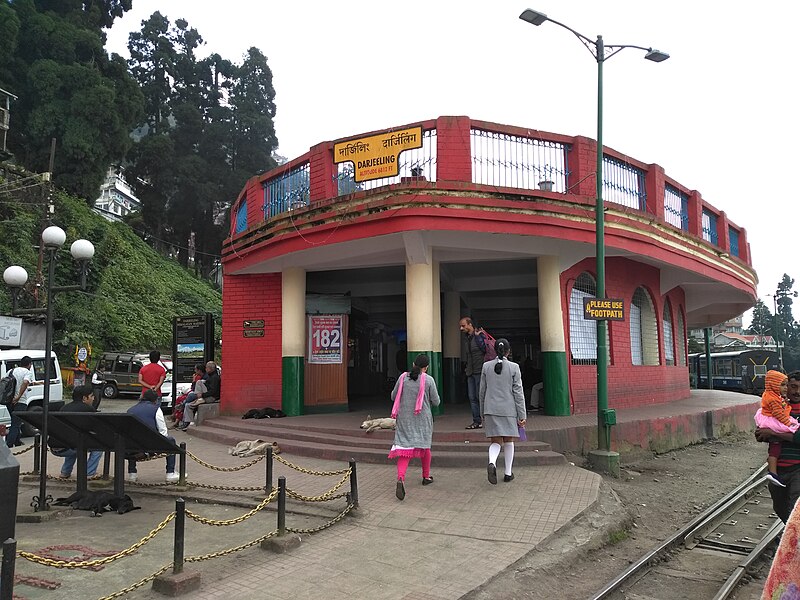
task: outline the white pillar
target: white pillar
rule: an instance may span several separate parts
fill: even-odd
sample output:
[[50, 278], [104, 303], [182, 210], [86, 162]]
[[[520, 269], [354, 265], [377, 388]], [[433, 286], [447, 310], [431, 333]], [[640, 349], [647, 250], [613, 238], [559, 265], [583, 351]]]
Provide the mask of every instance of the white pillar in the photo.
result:
[[537, 259], [538, 283], [538, 295], [540, 338], [542, 352], [565, 352], [565, 345], [564, 326], [560, 285], [560, 265], [559, 258], [555, 256], [542, 256]]
[[282, 274], [282, 317], [281, 321], [282, 333], [282, 357], [300, 357], [305, 355], [306, 316], [305, 309], [306, 283], [306, 272], [303, 268], [292, 267], [284, 270]]

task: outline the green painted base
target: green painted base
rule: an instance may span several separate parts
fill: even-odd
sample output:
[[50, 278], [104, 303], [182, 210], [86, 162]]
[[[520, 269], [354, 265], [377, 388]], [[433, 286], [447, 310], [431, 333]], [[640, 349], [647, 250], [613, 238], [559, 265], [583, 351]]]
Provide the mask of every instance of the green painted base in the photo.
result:
[[607, 473], [616, 478], [620, 477], [619, 453], [610, 451], [596, 450], [590, 450], [588, 458], [593, 470]]
[[288, 416], [299, 416], [304, 414], [304, 357], [290, 357], [284, 356], [282, 359], [282, 411]]
[[[437, 385], [437, 389], [442, 399], [443, 382], [442, 365], [442, 353], [425, 350], [408, 350], [408, 368], [410, 370], [417, 355], [422, 353], [427, 354], [430, 360], [428, 371], [428, 375], [434, 378]], [[444, 414], [444, 405], [441, 401], [438, 407], [432, 407], [431, 411], [434, 417]]]
[[566, 352], [541, 352], [543, 374], [545, 414], [551, 416], [570, 416], [569, 388], [567, 369]]

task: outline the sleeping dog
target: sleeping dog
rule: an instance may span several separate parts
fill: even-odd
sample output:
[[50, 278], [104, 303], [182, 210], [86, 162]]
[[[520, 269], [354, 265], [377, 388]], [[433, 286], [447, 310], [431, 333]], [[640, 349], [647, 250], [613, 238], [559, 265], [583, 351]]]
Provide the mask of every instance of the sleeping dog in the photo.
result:
[[396, 420], [392, 418], [385, 418], [371, 419], [370, 415], [368, 415], [366, 420], [360, 426], [361, 429], [366, 429], [365, 433], [369, 433], [377, 429], [395, 429]]
[[246, 412], [242, 417], [242, 419], [250, 419], [279, 418], [287, 416], [283, 411], [269, 407], [261, 409], [252, 409]]
[[133, 501], [128, 494], [119, 497], [108, 491], [96, 491], [88, 490], [83, 492], [76, 492], [66, 498], [57, 498], [53, 505], [71, 506], [75, 509], [92, 511], [92, 516], [101, 516], [104, 511], [115, 511], [119, 514], [124, 514], [131, 511], [142, 508], [134, 506]]

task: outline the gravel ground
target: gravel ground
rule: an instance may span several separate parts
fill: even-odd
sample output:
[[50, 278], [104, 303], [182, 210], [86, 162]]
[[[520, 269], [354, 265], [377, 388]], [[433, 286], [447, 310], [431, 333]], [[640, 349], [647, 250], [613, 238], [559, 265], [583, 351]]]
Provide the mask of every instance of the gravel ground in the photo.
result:
[[[591, 596], [636, 560], [668, 537], [758, 469], [766, 460], [766, 445], [756, 442], [751, 433], [739, 433], [622, 465], [622, 478], [605, 477], [601, 501], [567, 531], [522, 559], [478, 590], [468, 595], [470, 599], [519, 599], [542, 600], [555, 598], [582, 600]], [[738, 600], [749, 600], [760, 597], [760, 576], [766, 575], [766, 570], [738, 591]], [[574, 456], [567, 459], [585, 467], [584, 458]]]

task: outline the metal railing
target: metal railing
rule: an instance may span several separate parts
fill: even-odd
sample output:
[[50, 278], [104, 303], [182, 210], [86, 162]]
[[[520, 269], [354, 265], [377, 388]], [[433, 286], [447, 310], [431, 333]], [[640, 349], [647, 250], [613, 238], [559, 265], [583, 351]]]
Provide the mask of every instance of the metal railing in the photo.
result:
[[687, 232], [689, 227], [688, 202], [688, 196], [669, 184], [665, 185], [664, 202], [664, 215], [666, 222]]
[[645, 171], [639, 168], [607, 155], [603, 156], [603, 196], [604, 200], [640, 210], [646, 210]]
[[732, 256], [739, 257], [740, 253], [739, 244], [739, 231], [734, 228], [729, 226], [729, 239], [730, 253]]
[[245, 197], [241, 202], [237, 209], [235, 219], [235, 233], [240, 233], [244, 232], [247, 228], [247, 200]]
[[569, 173], [567, 155], [569, 148], [566, 144], [541, 139], [472, 128], [470, 132], [472, 167], [472, 183], [523, 189], [539, 189], [564, 193], [567, 188], [567, 180]]
[[263, 207], [265, 220], [287, 211], [309, 205], [310, 197], [310, 165], [306, 162], [267, 181], [263, 184], [264, 196], [264, 203]]
[[711, 213], [704, 209], [702, 213], [702, 235], [703, 239], [717, 245], [718, 243], [718, 238], [717, 217], [715, 214]]

